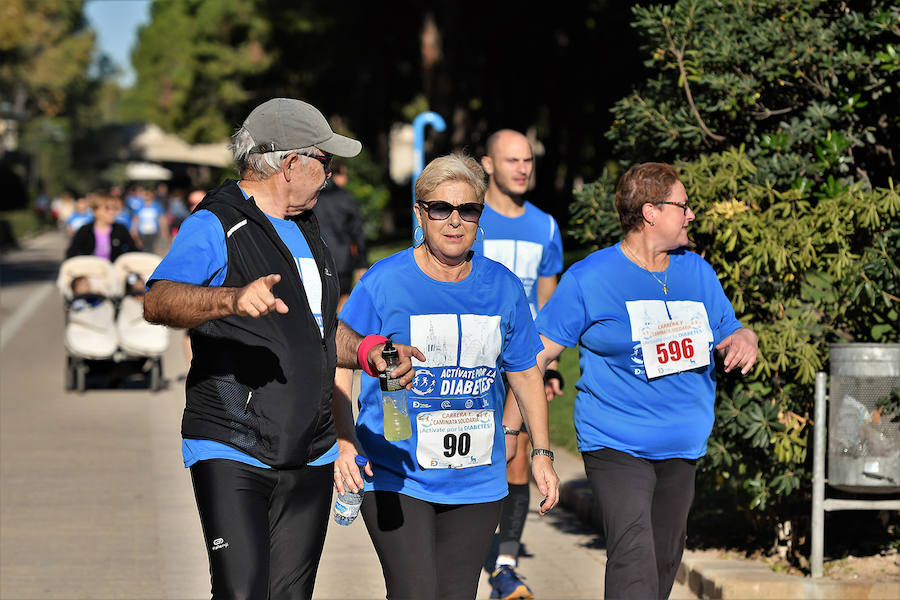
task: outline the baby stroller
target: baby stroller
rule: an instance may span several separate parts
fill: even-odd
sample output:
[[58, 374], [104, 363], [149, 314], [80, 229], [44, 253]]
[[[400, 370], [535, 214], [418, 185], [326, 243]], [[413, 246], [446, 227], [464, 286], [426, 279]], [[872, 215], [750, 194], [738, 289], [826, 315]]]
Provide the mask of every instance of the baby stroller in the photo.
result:
[[[135, 252], [121, 255], [114, 263], [96, 256], [76, 256], [62, 262], [56, 285], [64, 297], [66, 314], [65, 345], [68, 354], [65, 377], [65, 390], [85, 391], [87, 374], [93, 371], [123, 370], [127, 366], [131, 371], [138, 370], [154, 392], [162, 388], [162, 354], [168, 347], [168, 331], [165, 327], [150, 324], [143, 319], [143, 284], [161, 259], [154, 254]], [[85, 284], [90, 288], [88, 292], [74, 289]]]
[[162, 355], [168, 347], [170, 333], [166, 327], [149, 323], [143, 318], [143, 299], [145, 283], [162, 259], [156, 254], [144, 252], [130, 252], [121, 255], [114, 261], [113, 266], [117, 282], [122, 286], [116, 324], [119, 347], [123, 360], [138, 360], [145, 359], [148, 363], [150, 388], [154, 391], [161, 389], [162, 379]]
[[118, 348], [118, 340], [115, 328], [116, 307], [114, 302], [117, 292], [112, 264], [104, 258], [93, 256], [75, 256], [62, 263], [57, 280], [57, 286], [65, 301], [66, 320], [64, 342], [67, 353], [65, 380], [65, 389], [84, 391], [86, 379], [91, 364], [95, 361], [112, 360]]

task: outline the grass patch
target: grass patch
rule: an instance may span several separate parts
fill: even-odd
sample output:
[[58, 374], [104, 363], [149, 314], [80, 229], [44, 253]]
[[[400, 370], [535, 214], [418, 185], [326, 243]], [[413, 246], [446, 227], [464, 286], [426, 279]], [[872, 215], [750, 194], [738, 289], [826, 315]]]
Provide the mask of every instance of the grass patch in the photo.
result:
[[9, 230], [16, 241], [21, 241], [41, 231], [47, 227], [40, 220], [37, 214], [31, 209], [16, 210], [0, 212], [0, 220], [7, 222], [9, 225]]
[[407, 239], [398, 239], [381, 243], [369, 247], [367, 255], [370, 265], [381, 259], [397, 253], [411, 246], [411, 241]]
[[573, 420], [573, 413], [575, 397], [575, 384], [580, 375], [578, 360], [578, 348], [566, 348], [560, 356], [558, 369], [565, 381], [565, 388], [562, 395], [555, 398], [549, 405], [550, 438], [553, 445], [565, 448], [574, 454], [578, 455], [575, 431]]

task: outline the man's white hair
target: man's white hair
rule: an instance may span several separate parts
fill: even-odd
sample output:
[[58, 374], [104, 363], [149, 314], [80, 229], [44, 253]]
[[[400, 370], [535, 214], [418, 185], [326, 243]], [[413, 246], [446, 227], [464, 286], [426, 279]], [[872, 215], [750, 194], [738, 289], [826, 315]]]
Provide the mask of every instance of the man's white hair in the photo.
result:
[[314, 146], [288, 150], [279, 150], [263, 153], [254, 153], [250, 152], [257, 144], [246, 129], [241, 126], [232, 137], [230, 146], [239, 175], [243, 178], [251, 180], [264, 180], [282, 171], [282, 160], [289, 155], [295, 153], [301, 157], [301, 164], [305, 165], [310, 160], [309, 156], [316, 154]]

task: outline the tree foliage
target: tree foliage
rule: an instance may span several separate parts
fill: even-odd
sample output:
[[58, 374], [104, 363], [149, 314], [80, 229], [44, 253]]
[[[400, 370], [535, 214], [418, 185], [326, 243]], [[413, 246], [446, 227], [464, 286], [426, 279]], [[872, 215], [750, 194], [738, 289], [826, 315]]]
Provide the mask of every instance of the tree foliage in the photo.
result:
[[[4, 116], [18, 121], [15, 151], [5, 152], [6, 148], [0, 148], [0, 156], [17, 178], [44, 189], [47, 193], [55, 194], [67, 187], [78, 188], [91, 178], [91, 173], [78, 172], [73, 163], [72, 142], [90, 125], [97, 112], [92, 109], [102, 80], [106, 74], [101, 67], [95, 74], [91, 69], [95, 50], [95, 34], [86, 24], [82, 15], [84, 0], [8, 0], [0, 4], [0, 96]], [[28, 199], [5, 197], [3, 206], [24, 206]]]
[[[391, 205], [400, 222], [409, 223], [409, 183], [395, 184], [385, 181], [388, 170], [388, 135], [395, 122], [409, 123], [417, 113], [430, 109], [442, 115], [448, 126], [443, 133], [428, 129], [427, 157], [458, 149], [479, 153], [488, 134], [502, 127], [533, 131], [545, 151], [539, 155], [534, 199], [563, 223], [576, 179], [596, 176], [611, 151], [603, 134], [612, 120], [606, 108], [625, 92], [640, 72], [634, 33], [626, 26], [629, 16], [628, 3], [597, 0], [561, 4], [539, 14], [512, 0], [483, 3], [449, 0], [424, 3], [407, 0], [339, 5], [299, 0], [165, 0], [153, 4], [150, 22], [141, 33], [133, 57], [138, 82], [128, 102], [131, 118], [147, 118], [193, 142], [207, 142], [223, 140], [257, 103], [275, 96], [300, 97], [322, 108], [329, 117], [341, 117], [340, 127], [357, 134], [382, 172], [380, 184], [391, 188]], [[605, 83], [599, 88], [584, 84], [586, 74]]]
[[94, 48], [94, 32], [85, 27], [82, 15], [83, 0], [5, 0], [0, 12], [0, 96], [10, 101], [14, 110], [21, 115], [56, 117], [67, 107], [67, 100], [73, 91], [86, 85], [88, 79], [87, 70], [91, 62]]
[[828, 0], [741, 0], [724, 4], [716, 0], [682, 0], [672, 5], [636, 7], [634, 25], [641, 33], [647, 68], [652, 74], [637, 90], [614, 104], [615, 122], [607, 134], [614, 142], [616, 154], [629, 161], [654, 156], [662, 160], [685, 159], [743, 144], [758, 170], [754, 179], [786, 185], [824, 170], [824, 176], [859, 179], [883, 186], [896, 166], [900, 114], [896, 111], [900, 62], [900, 6], [889, 0], [838, 1]]
[[151, 121], [191, 142], [208, 142], [226, 139], [244, 116], [243, 108], [256, 93], [248, 91], [255, 80], [273, 64], [274, 54], [266, 49], [273, 24], [258, 12], [254, 2], [243, 0], [218, 0], [214, 1], [180, 0], [169, 2], [154, 2], [151, 8], [151, 23], [140, 30], [138, 42], [132, 54], [132, 60], [137, 76], [136, 84], [126, 98], [124, 112], [127, 117]]
[[[811, 475], [809, 445], [815, 372], [827, 369], [829, 342], [899, 342], [900, 336], [900, 198], [891, 177], [891, 144], [897, 137], [896, 76], [900, 9], [888, 2], [762, 1], [725, 4], [711, 0], [682, 0], [672, 5], [635, 8], [635, 24], [643, 35], [653, 74], [643, 87], [615, 104], [616, 120], [608, 135], [629, 163], [664, 159], [675, 163], [697, 217], [690, 227], [693, 249], [713, 265], [742, 323], [759, 333], [759, 364], [744, 378], [719, 373], [715, 425], [699, 475], [698, 495], [718, 494], [715, 502], [747, 516], [756, 526], [774, 531], [772, 524], [807, 512]], [[569, 220], [573, 236], [589, 245], [603, 248], [619, 238], [614, 202], [615, 172], [608, 171], [576, 193]]]

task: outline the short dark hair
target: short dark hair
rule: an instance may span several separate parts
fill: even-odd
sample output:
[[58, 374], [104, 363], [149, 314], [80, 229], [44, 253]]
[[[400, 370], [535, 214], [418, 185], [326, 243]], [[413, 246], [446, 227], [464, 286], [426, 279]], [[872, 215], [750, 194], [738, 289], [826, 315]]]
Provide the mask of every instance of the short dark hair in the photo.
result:
[[615, 194], [615, 202], [622, 229], [624, 233], [639, 229], [644, 222], [642, 210], [643, 205], [647, 203], [660, 204], [668, 198], [672, 188], [679, 179], [676, 171], [671, 165], [664, 163], [648, 162], [635, 165], [628, 169], [618, 182]]

